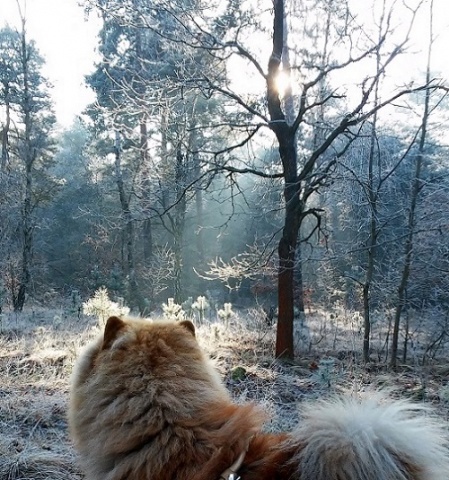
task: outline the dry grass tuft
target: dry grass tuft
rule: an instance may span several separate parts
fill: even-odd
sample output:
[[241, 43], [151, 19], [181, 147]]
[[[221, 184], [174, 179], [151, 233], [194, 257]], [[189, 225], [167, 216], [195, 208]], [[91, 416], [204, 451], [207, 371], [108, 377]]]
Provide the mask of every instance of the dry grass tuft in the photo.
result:
[[0, 480], [57, 480], [78, 479], [83, 478], [75, 472], [73, 466], [73, 458], [69, 456], [59, 456], [51, 454], [45, 454], [38, 450], [35, 451], [27, 450], [10, 458], [0, 457]]

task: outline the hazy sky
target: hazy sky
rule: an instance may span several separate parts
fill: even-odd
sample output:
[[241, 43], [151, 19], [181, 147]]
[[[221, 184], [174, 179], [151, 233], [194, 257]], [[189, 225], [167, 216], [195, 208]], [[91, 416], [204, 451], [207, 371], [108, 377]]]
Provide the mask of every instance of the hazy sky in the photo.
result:
[[[93, 93], [84, 86], [84, 76], [93, 69], [97, 42], [96, 37], [100, 22], [93, 16], [86, 21], [83, 10], [78, 4], [78, 0], [0, 0], [0, 28], [7, 22], [13, 27], [19, 27], [19, 20], [17, 1], [22, 5], [26, 2], [27, 8], [26, 15], [27, 21], [28, 39], [34, 39], [40, 52], [46, 60], [44, 74], [54, 86], [52, 94], [59, 123], [63, 126], [70, 126], [75, 115], [79, 114], [88, 103], [93, 100]], [[435, 29], [438, 39], [434, 48], [433, 65], [435, 72], [444, 76], [449, 70], [447, 64], [447, 46], [449, 42], [449, 0], [435, 0]], [[402, 58], [393, 69], [393, 74], [403, 81], [418, 70], [424, 70], [425, 64], [423, 57], [415, 56]], [[426, 7], [417, 23], [410, 50], [414, 52], [426, 50], [427, 40]], [[359, 12], [362, 16], [371, 15], [370, 11], [364, 12], [362, 8]], [[364, 0], [356, 0], [355, 4], [359, 9]], [[369, 23], [372, 18], [364, 18]]]
[[[43, 72], [46, 77], [55, 86], [52, 92], [58, 121], [62, 126], [70, 126], [75, 115], [79, 114], [86, 105], [93, 100], [93, 94], [84, 86], [84, 75], [93, 70], [95, 58], [96, 37], [100, 23], [94, 17], [85, 22], [84, 10], [78, 6], [78, 0], [28, 0], [26, 12], [28, 39], [34, 39], [41, 54], [47, 60]], [[12, 27], [18, 27], [20, 23], [16, 0], [0, 0], [0, 27], [7, 23]], [[21, 0], [19, 4], [23, 5], [25, 1]]]

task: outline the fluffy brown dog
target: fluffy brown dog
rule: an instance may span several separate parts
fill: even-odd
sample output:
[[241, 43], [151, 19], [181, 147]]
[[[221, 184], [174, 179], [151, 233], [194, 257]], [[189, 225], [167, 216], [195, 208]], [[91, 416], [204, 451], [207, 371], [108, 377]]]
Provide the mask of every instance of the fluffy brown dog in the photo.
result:
[[194, 326], [191, 322], [168, 323], [110, 317], [103, 335], [87, 347], [77, 363], [73, 376], [69, 420], [71, 432], [89, 480], [214, 480], [234, 478], [245, 480], [439, 480], [449, 479], [449, 461], [444, 437], [437, 425], [427, 417], [414, 415], [416, 407], [406, 402], [385, 403], [378, 394], [363, 402], [349, 399], [311, 405], [307, 408], [301, 425], [291, 434], [267, 434], [262, 432], [263, 415], [256, 406], [233, 404], [217, 374], [197, 344]]

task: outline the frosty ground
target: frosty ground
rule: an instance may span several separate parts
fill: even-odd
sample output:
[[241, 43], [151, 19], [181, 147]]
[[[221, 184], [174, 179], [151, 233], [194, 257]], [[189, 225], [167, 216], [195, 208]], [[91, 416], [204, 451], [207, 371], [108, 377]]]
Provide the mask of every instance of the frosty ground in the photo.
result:
[[[296, 322], [297, 353], [295, 362], [285, 363], [276, 362], [273, 357], [276, 324], [268, 325], [262, 310], [252, 309], [237, 313], [226, 326], [216, 318], [205, 319], [197, 328], [197, 335], [202, 346], [216, 362], [217, 367], [233, 396], [237, 402], [255, 401], [264, 405], [272, 420], [265, 426], [269, 430], [290, 430], [301, 417], [301, 402], [314, 400], [339, 392], [357, 393], [379, 387], [392, 389], [392, 396], [409, 397], [432, 406], [443, 421], [447, 421], [449, 413], [449, 389], [446, 384], [449, 371], [449, 364], [444, 354], [445, 345], [441, 345], [438, 355], [426, 358], [418, 351], [395, 372], [390, 372], [384, 360], [384, 338], [374, 343], [372, 362], [366, 366], [361, 363], [361, 333], [357, 314], [346, 312], [335, 314], [318, 311], [308, 314], [305, 323]], [[79, 479], [83, 477], [77, 465], [76, 454], [69, 439], [66, 417], [70, 373], [75, 359], [81, 348], [101, 330], [96, 318], [68, 314], [65, 308], [47, 309], [37, 306], [19, 314], [8, 312], [1, 315], [0, 336], [0, 480], [34, 480]]]

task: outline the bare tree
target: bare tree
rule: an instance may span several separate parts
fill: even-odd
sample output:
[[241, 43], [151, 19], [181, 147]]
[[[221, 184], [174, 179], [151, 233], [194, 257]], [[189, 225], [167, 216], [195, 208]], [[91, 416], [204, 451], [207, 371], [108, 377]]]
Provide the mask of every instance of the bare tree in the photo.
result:
[[[394, 317], [392, 342], [391, 347], [390, 367], [394, 369], [397, 367], [397, 360], [401, 315], [406, 303], [406, 292], [409, 281], [410, 273], [413, 257], [413, 251], [416, 221], [416, 212], [418, 200], [423, 186], [421, 175], [426, 153], [429, 118], [432, 110], [431, 105], [431, 90], [427, 89], [424, 94], [424, 105], [417, 151], [415, 157], [415, 168], [410, 187], [410, 202], [408, 210], [407, 233], [404, 244], [404, 253], [402, 271], [397, 291], [397, 298]], [[430, 9], [429, 32], [429, 42], [427, 54], [426, 79], [426, 84], [429, 84], [431, 80], [431, 62], [432, 50], [434, 42], [433, 29], [433, 0], [431, 0], [429, 8]]]
[[[305, 217], [311, 216], [316, 219], [316, 229], [320, 228], [320, 212], [315, 208], [308, 206], [308, 201], [313, 193], [326, 184], [329, 172], [358, 133], [351, 129], [377, 113], [381, 108], [411, 91], [407, 88], [382, 101], [371, 103], [379, 82], [388, 65], [400, 54], [407, 41], [408, 37], [381, 58], [380, 53], [384, 48], [389, 29], [384, 29], [372, 46], [355, 57], [350, 56], [347, 60], [340, 63], [326, 66], [311, 80], [303, 85], [295, 118], [292, 124], [287, 123], [279, 92], [276, 86], [276, 79], [279, 73], [284, 49], [284, 0], [274, 0], [273, 48], [268, 65], [268, 71], [265, 75], [267, 85], [268, 125], [275, 135], [278, 141], [284, 184], [285, 215], [283, 232], [278, 246], [279, 260], [278, 291], [279, 313], [276, 347], [276, 356], [293, 357], [293, 314], [294, 286], [293, 275], [298, 234]], [[326, 98], [314, 100], [313, 89], [334, 70], [341, 69], [365, 59], [374, 54], [379, 58], [376, 72], [370, 77], [366, 77], [363, 83], [360, 99], [350, 111], [330, 126], [324, 137], [303, 162], [299, 165], [296, 149], [296, 136], [299, 128], [306, 119], [307, 113], [323, 106], [339, 96], [332, 91]], [[330, 160], [323, 165], [319, 161], [337, 139], [343, 136], [347, 138], [346, 144], [339, 150], [335, 151]], [[263, 71], [257, 63], [259, 71]]]

